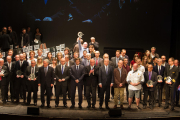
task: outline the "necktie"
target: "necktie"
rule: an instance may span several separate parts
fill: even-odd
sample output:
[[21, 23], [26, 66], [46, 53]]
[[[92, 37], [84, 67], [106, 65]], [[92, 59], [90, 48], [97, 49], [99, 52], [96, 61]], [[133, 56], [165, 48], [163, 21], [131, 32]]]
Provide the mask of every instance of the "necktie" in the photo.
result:
[[149, 80], [151, 80], [151, 72], [149, 72]]
[[11, 64], [9, 62], [9, 71], [11, 71]]
[[63, 66], [62, 65], [62, 75], [64, 71]]
[[47, 68], [48, 67], [44, 68], [45, 72], [45, 77], [47, 73]]
[[66, 62], [66, 66], [68, 66], [68, 62]]
[[106, 65], [106, 74], [108, 74], [108, 69]]
[[116, 58], [116, 66], [118, 66], [118, 60], [120, 59]]
[[22, 65], [22, 60], [20, 63], [20, 68]]
[[160, 74], [160, 65], [159, 67], [159, 76]]
[[98, 63], [98, 59], [96, 59], [96, 67]]
[[32, 69], [32, 74], [34, 74], [34, 66]]
[[79, 69], [77, 65], [76, 70], [78, 70]]

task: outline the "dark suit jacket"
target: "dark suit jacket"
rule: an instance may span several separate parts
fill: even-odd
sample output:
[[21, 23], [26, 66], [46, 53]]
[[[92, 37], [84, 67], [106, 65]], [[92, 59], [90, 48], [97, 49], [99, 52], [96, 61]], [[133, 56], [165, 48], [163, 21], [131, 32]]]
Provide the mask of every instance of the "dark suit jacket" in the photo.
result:
[[96, 85], [97, 87], [98, 81], [98, 73], [99, 75], [98, 71], [99, 73], [99, 68], [96, 66], [94, 66], [94, 75], [92, 72], [89, 76], [90, 69], [91, 71], [91, 66], [89, 65], [90, 66], [86, 66], [85, 69], [86, 72], [85, 77], [86, 81], [85, 79], [86, 83], [86, 86], [91, 86], [91, 85], [95, 87]]
[[157, 81], [157, 73], [153, 71], [152, 72], [151, 79], [153, 82], [153, 87], [151, 88], [152, 87], [147, 87], [146, 83], [148, 82], [149, 78], [148, 72], [147, 70], [144, 74], [144, 80], [143, 89], [146, 90], [154, 91], [156, 87]]
[[1, 85], [4, 86], [8, 85], [7, 78], [7, 77], [9, 74], [9, 73], [6, 66], [4, 65], [3, 64], [2, 68], [4, 71], [4, 76], [0, 77], [2, 78]]
[[46, 74], [46, 75], [45, 77], [44, 66], [43, 66], [39, 68], [38, 75], [38, 84], [41, 84], [41, 86], [47, 85], [45, 86], [51, 87], [51, 84], [54, 84], [54, 68], [53, 68], [49, 66], [48, 65], [48, 70]]
[[29, 36], [26, 32], [25, 34], [20, 34], [19, 46], [21, 47], [21, 42], [23, 36], [23, 46], [28, 46], [28, 44], [30, 44]]
[[0, 41], [1, 45], [0, 43], [0, 47], [2, 50], [6, 49], [10, 49], [11, 39], [9, 35], [7, 34], [2, 34], [4, 35], [0, 36]]
[[114, 88], [119, 88], [120, 83], [122, 83], [122, 87], [120, 88], [124, 88], [125, 86], [126, 81], [127, 73], [126, 69], [122, 67], [121, 72], [121, 76], [120, 78], [120, 73], [118, 68], [115, 68], [114, 71]]
[[[70, 75], [69, 71], [70, 71], [68, 66], [65, 66], [63, 74], [62, 75], [61, 65], [57, 65], [55, 69], [56, 83], [57, 87], [58, 85], [67, 86], [67, 82], [70, 77]], [[65, 79], [65, 81], [59, 82], [59, 79]]]
[[[99, 57], [98, 59], [98, 63], [97, 65], [99, 68], [99, 64], [102, 60], [103, 62], [103, 59]], [[95, 60], [95, 66], [96, 64], [96, 57], [92, 58]]]
[[[104, 61], [103, 59], [100, 63], [99, 61], [99, 67], [102, 66], [104, 66]], [[109, 60], [109, 65], [113, 67], [114, 69], [114, 63], [113, 62]]]
[[165, 67], [163, 66], [161, 66], [160, 74], [159, 74], [158, 70], [158, 66], [157, 65], [153, 67], [153, 71], [157, 73], [157, 75], [161, 75], [163, 78], [162, 80], [164, 80], [164, 76]]
[[14, 70], [15, 74], [17, 70], [21, 70], [22, 71], [22, 75], [25, 75], [25, 72], [28, 65], [28, 62], [27, 61], [23, 61], [23, 63], [21, 67], [20, 66], [20, 61], [16, 61], [15, 66], [15, 72]]
[[7, 71], [9, 72], [8, 78], [7, 76], [8, 81], [15, 79], [13, 78], [14, 76], [15, 62], [12, 62], [11, 66], [11, 70], [9, 70], [8, 63], [7, 62], [3, 64], [7, 67]]
[[109, 85], [112, 83], [114, 83], [113, 78], [114, 80], [114, 73], [113, 75], [114, 68], [110, 65], [108, 65], [108, 74], [106, 74], [105, 67], [104, 65], [100, 67], [99, 70], [99, 83], [102, 83], [102, 86]]
[[95, 50], [98, 50], [99, 48], [99, 43], [95, 41], [94, 43], [90, 42], [89, 45], [89, 46], [92, 45], [93, 45]]
[[83, 65], [79, 65], [79, 69], [77, 72], [76, 67], [76, 65], [73, 65], [70, 70], [71, 82], [73, 82], [75, 85], [75, 80], [77, 80], [78, 79], [80, 84], [83, 84], [83, 80], [85, 73], [85, 69]]
[[[165, 78], [169, 76], [172, 78], [170, 79], [175, 79], [171, 81], [173, 82], [172, 83], [170, 86], [177, 85], [176, 82], [179, 83], [177, 82], [179, 74], [179, 70], [178, 67], [174, 66], [173, 67], [170, 71], [170, 65], [169, 65], [165, 67], [164, 75], [164, 79], [167, 79]], [[176, 81], [174, 82], [173, 83], [174, 80]]]
[[[28, 80], [28, 76], [29, 77], [31, 73], [31, 68], [33, 67], [29, 66], [26, 68], [25, 76]], [[35, 76], [37, 80], [39, 68], [36, 66], [35, 67], [35, 73], [34, 71], [35, 75]]]

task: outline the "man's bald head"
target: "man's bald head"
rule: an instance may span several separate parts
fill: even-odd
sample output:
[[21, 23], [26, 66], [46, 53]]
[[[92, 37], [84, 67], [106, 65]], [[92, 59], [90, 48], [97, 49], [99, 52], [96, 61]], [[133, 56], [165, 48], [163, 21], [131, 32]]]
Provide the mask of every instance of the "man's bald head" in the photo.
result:
[[135, 63], [133, 65], [133, 70], [136, 71], [138, 67], [138, 65], [139, 64]]

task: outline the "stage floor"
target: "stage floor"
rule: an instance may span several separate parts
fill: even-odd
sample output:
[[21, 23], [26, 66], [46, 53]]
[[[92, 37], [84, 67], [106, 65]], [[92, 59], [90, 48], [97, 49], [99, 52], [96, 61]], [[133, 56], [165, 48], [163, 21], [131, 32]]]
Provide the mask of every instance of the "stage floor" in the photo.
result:
[[[68, 108], [64, 108], [63, 105], [62, 101], [62, 97], [60, 97], [60, 102], [59, 107], [55, 108], [55, 98], [53, 95], [51, 102], [51, 108], [43, 107], [45, 108], [40, 108], [40, 115], [37, 117], [54, 118], [62, 118], [81, 119], [106, 119], [110, 118], [108, 114], [108, 111], [110, 110], [105, 109], [105, 105], [103, 103], [103, 108], [101, 111], [99, 108], [99, 99], [97, 99], [96, 103], [96, 107], [95, 109], [91, 108], [90, 109], [86, 108], [87, 106], [87, 101], [85, 100], [83, 100], [82, 107], [84, 108], [80, 109], [78, 107], [78, 97], [76, 94], [75, 104], [75, 108], [70, 110], [71, 102], [70, 100], [67, 100], [67, 104]], [[156, 118], [163, 118], [176, 117], [180, 117], [180, 107], [175, 107], [175, 109], [174, 111], [170, 111], [170, 108], [165, 110], [163, 108], [165, 103], [163, 101], [162, 107], [157, 107], [157, 103], [156, 106], [152, 111], [148, 106], [146, 109], [143, 109], [143, 105], [141, 104], [140, 103], [141, 110], [137, 110], [136, 108], [136, 104], [132, 104], [132, 108], [131, 110], [127, 110], [128, 105], [127, 101], [124, 101], [124, 110], [123, 108], [122, 113], [123, 115], [119, 118], [124, 119], [137, 119]], [[16, 115], [23, 116], [28, 116], [27, 113], [27, 107], [34, 107], [32, 99], [31, 104], [30, 106], [27, 106], [22, 103], [23, 101], [21, 98], [20, 103], [21, 104], [14, 104], [10, 102], [7, 102], [7, 104], [3, 105], [1, 101], [0, 104], [0, 114]], [[109, 106], [111, 108], [113, 108], [114, 104], [114, 101], [110, 99]], [[38, 100], [37, 107], [39, 107], [41, 105], [40, 96], [39, 94], [38, 96]]]

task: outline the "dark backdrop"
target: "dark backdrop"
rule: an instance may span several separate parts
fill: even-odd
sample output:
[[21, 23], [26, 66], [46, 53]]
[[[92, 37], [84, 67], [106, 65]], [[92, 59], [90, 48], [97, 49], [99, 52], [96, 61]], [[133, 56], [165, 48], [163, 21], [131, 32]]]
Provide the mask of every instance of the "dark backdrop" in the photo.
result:
[[[153, 46], [157, 48], [157, 52], [161, 55], [165, 55], [169, 57], [170, 50], [172, 21], [172, 0], [135, 0], [136, 2], [133, 0], [126, 0], [121, 9], [120, 8], [119, 0], [111, 0], [111, 4], [107, 7], [109, 0], [90, 0], [70, 0], [74, 2], [74, 6], [83, 12], [83, 16], [79, 16], [73, 9], [69, 8], [69, 1], [63, 0], [67, 1], [58, 5], [57, 0], [48, 0], [52, 2], [47, 11], [41, 11], [40, 16], [41, 18], [44, 13], [48, 13], [50, 11], [56, 13], [58, 8], [64, 15], [63, 15], [51, 22], [39, 21], [35, 21], [28, 16], [30, 10], [40, 11], [43, 5], [39, 4], [33, 4], [34, 1], [41, 1], [39, 0], [29, 0], [32, 4], [26, 4], [22, 3], [22, 0], [1, 0], [0, 9], [0, 17], [1, 15], [0, 23], [0, 27], [7, 26], [11, 25], [18, 34], [18, 37], [21, 31], [21, 28], [29, 26], [32, 28], [33, 33], [38, 26], [43, 34], [43, 42], [47, 43], [47, 47], [51, 47], [63, 43], [68, 47], [72, 48], [72, 44], [76, 41], [78, 31], [82, 31], [84, 33], [83, 40], [89, 43], [92, 36], [96, 38], [100, 45], [100, 52], [103, 53], [104, 47], [125, 48], [139, 48], [145, 50], [149, 49]], [[82, 23], [83, 20], [90, 19], [100, 11], [101, 11], [100, 17], [98, 17], [91, 23]], [[69, 12], [73, 17], [73, 21], [67, 21]], [[56, 11], [53, 9], [57, 8]]]

